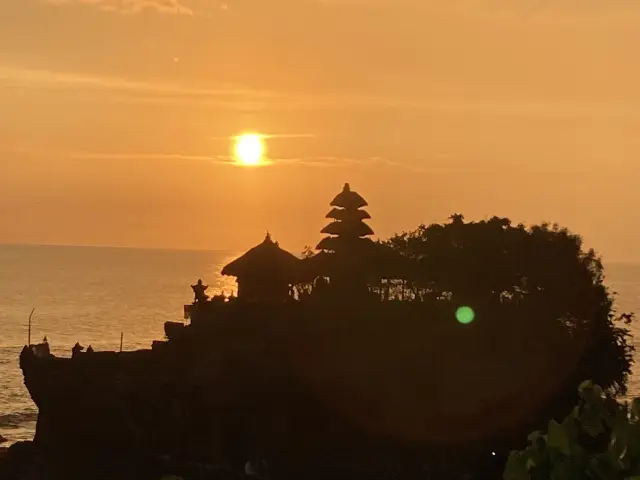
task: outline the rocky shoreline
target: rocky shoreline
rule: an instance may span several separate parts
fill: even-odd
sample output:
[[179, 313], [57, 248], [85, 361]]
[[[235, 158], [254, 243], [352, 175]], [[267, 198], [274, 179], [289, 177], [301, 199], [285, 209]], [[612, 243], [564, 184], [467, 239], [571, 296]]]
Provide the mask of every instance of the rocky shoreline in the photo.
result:
[[241, 480], [250, 478], [245, 475], [239, 475], [225, 468], [205, 464], [189, 463], [180, 464], [168, 458], [156, 457], [141, 457], [136, 459], [126, 455], [115, 456], [108, 452], [98, 457], [87, 452], [63, 453], [63, 449], [53, 452], [41, 448], [34, 442], [18, 442], [0, 451], [0, 478], [4, 480], [157, 480], [178, 478], [188, 480]]
[[[361, 408], [367, 402], [384, 399], [374, 393], [388, 391], [389, 378], [380, 378], [380, 385], [363, 385], [341, 396], [343, 410], [329, 407], [326, 395], [342, 392], [360, 376], [356, 371], [336, 385], [308, 384], [310, 379], [334, 381], [342, 366], [354, 363], [353, 356], [377, 359], [368, 350], [382, 351], [374, 344], [362, 352], [338, 349], [351, 335], [351, 326], [341, 322], [323, 322], [321, 332], [307, 332], [317, 321], [281, 322], [284, 312], [262, 309], [259, 315], [253, 312], [232, 320], [185, 328], [166, 343], [158, 341], [151, 350], [118, 353], [112, 352], [81, 353], [70, 359], [38, 354], [33, 348], [25, 348], [20, 359], [26, 385], [39, 411], [35, 440], [10, 447], [0, 471], [0, 478], [60, 480], [160, 480], [168, 474], [187, 480], [244, 478], [245, 462], [267, 459], [269, 478], [280, 480], [378, 480], [424, 478], [437, 479], [500, 478], [505, 460], [498, 448], [472, 443], [435, 446], [414, 439], [376, 433], [362, 427], [362, 421], [380, 419], [378, 412]], [[454, 428], [461, 434], [476, 424], [450, 422], [454, 417], [443, 418], [448, 409], [429, 409], [422, 400], [410, 416], [402, 415], [394, 425], [399, 428], [416, 424], [416, 414], [426, 417], [418, 422], [435, 433]], [[426, 374], [401, 379], [421, 398], [428, 400], [431, 383], [424, 382], [424, 391], [415, 390], [416, 379], [434, 377]], [[393, 371], [409, 363], [405, 358], [384, 356], [380, 362], [395, 358], [403, 360]], [[371, 330], [371, 316], [366, 311], [362, 318]], [[481, 477], [469, 476], [469, 472], [483, 472]], [[379, 337], [388, 348], [389, 333], [383, 339]], [[407, 345], [399, 339], [391, 345]], [[353, 413], [367, 415], [359, 419]], [[370, 362], [361, 368], [371, 369]]]

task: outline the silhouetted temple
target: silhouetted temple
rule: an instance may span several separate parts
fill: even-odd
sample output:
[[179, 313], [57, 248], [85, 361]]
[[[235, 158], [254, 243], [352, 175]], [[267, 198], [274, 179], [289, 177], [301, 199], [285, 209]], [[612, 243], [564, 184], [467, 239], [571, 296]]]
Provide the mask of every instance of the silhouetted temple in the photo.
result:
[[344, 292], [352, 296], [358, 290], [365, 294], [370, 284], [379, 284], [382, 279], [397, 278], [403, 272], [399, 271], [406, 260], [387, 246], [367, 238], [375, 233], [365, 221], [371, 218], [370, 214], [363, 208], [369, 205], [362, 196], [351, 189], [349, 184], [345, 183], [343, 190], [329, 203], [333, 208], [327, 213], [326, 218], [334, 220], [320, 231], [328, 235], [321, 240], [315, 248], [321, 252], [303, 261], [307, 266], [307, 271], [312, 271], [317, 276], [330, 277], [335, 293]]
[[352, 297], [371, 293], [372, 286], [385, 284], [387, 279], [400, 278], [405, 259], [387, 246], [367, 238], [375, 233], [365, 221], [371, 217], [364, 207], [368, 206], [368, 202], [345, 182], [343, 189], [330, 203], [331, 209], [325, 217], [332, 221], [320, 231], [327, 235], [316, 246], [318, 253], [307, 258], [301, 259], [283, 249], [267, 234], [264, 241], [224, 267], [221, 274], [236, 277], [238, 286], [237, 299], [244, 302], [271, 303], [281, 303], [296, 298], [300, 301], [302, 291], [307, 294], [340, 296], [347, 295]]
[[361, 208], [369, 205], [365, 199], [356, 192], [351, 190], [349, 184], [345, 183], [342, 191], [331, 201], [330, 206], [334, 207], [325, 217], [334, 220], [320, 231], [330, 235], [322, 239], [315, 249], [336, 252], [357, 248], [367, 236], [373, 235], [373, 230], [362, 220], [371, 218], [369, 214]]
[[239, 300], [254, 302], [281, 302], [290, 299], [292, 286], [298, 278], [301, 260], [297, 257], [279, 246], [278, 242], [274, 242], [268, 232], [264, 241], [224, 267], [221, 272], [223, 275], [236, 276], [238, 287], [237, 296]]

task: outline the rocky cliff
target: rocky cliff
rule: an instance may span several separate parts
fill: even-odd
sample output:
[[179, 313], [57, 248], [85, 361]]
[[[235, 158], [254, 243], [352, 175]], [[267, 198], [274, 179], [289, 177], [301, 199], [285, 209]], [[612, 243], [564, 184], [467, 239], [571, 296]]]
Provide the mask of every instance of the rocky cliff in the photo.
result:
[[391, 318], [393, 312], [381, 313], [380, 308], [336, 313], [298, 307], [235, 307], [225, 317], [171, 330], [171, 338], [148, 351], [83, 353], [74, 358], [38, 357], [26, 348], [20, 358], [26, 385], [39, 410], [35, 445], [62, 458], [71, 452], [84, 458], [164, 459], [177, 465], [200, 464], [224, 466], [238, 473], [248, 460], [268, 459], [270, 471], [279, 478], [384, 478], [401, 473], [447, 470], [447, 478], [455, 478], [455, 470], [497, 467], [492, 451], [499, 451], [506, 426], [523, 425], [535, 407], [543, 403], [549, 390], [539, 389], [526, 398], [521, 393], [531, 379], [550, 374], [554, 364], [523, 361], [504, 362], [496, 355], [489, 335], [454, 323], [425, 322], [422, 312], [403, 312], [401, 321], [392, 326], [379, 318]]

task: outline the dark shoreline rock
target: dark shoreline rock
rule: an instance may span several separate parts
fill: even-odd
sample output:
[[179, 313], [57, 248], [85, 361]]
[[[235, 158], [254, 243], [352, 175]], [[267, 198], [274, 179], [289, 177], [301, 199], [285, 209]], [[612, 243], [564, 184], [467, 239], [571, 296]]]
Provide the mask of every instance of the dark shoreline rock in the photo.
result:
[[16, 442], [9, 447], [3, 450], [0, 454], [0, 478], [8, 480], [26, 480], [37, 479], [40, 477], [34, 476], [35, 460], [36, 456], [35, 452], [36, 450], [33, 442]]
[[[192, 324], [155, 349], [119, 353], [107, 352], [80, 353], [74, 358], [41, 357], [26, 347], [19, 359], [27, 388], [39, 411], [34, 442], [45, 459], [80, 459], [88, 465], [101, 465], [108, 459], [136, 468], [139, 476], [193, 470], [194, 478], [207, 478], [207, 468], [242, 474], [246, 460], [266, 458], [274, 479], [409, 479], [430, 470], [434, 479], [458, 480], [470, 472], [482, 472], [482, 479], [500, 478], [507, 451], [525, 440], [530, 427], [518, 425], [515, 439], [501, 429], [514, 418], [535, 419], [527, 409], [549, 392], [539, 389], [532, 391], [523, 404], [520, 379], [512, 376], [518, 365], [497, 363], [491, 343], [471, 328], [426, 322], [424, 310], [405, 307], [376, 306], [374, 310], [348, 310], [349, 322], [331, 316], [332, 309], [319, 306], [278, 308], [248, 305], [229, 308], [230, 317]], [[557, 364], [548, 362], [536, 363], [526, 371], [537, 380]], [[402, 315], [402, 326], [389, 330], [387, 320]], [[430, 343], [432, 351], [425, 347], [425, 339], [438, 338]]]
[[185, 480], [250, 480], [246, 476], [237, 474], [225, 468], [195, 463], [181, 465], [166, 458], [140, 458], [114, 457], [109, 454], [97, 457], [86, 452], [69, 452], [61, 453], [64, 449], [54, 452], [47, 452], [38, 448], [34, 442], [19, 442], [7, 448], [4, 455], [0, 456], [0, 479], [5, 480], [158, 480], [173, 475]]

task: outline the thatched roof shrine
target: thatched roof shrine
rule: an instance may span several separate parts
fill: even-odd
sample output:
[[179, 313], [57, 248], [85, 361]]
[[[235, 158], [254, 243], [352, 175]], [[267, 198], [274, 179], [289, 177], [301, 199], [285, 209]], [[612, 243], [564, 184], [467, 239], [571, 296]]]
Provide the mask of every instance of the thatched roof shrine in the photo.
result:
[[222, 274], [237, 277], [238, 291], [237, 296], [239, 300], [251, 302], [272, 303], [286, 302], [292, 298], [291, 285], [296, 282], [300, 275], [301, 260], [297, 257], [279, 246], [278, 242], [274, 242], [268, 233], [263, 242], [249, 250], [242, 256], [225, 266], [222, 270]]
[[278, 243], [272, 240], [268, 232], [263, 242], [247, 251], [247, 252], [224, 267], [221, 273], [224, 275], [234, 276], [238, 278], [259, 276], [259, 277], [276, 275], [294, 278], [299, 270], [301, 260], [291, 253], [281, 248]]

